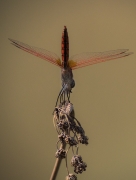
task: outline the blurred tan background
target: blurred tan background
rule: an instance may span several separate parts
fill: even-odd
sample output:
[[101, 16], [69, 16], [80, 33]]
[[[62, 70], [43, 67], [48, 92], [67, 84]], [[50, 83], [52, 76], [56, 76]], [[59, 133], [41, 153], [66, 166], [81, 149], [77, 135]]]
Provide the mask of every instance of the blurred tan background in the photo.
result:
[[[82, 68], [73, 72], [76, 85], [71, 96], [71, 101], [74, 105], [76, 117], [81, 123], [84, 128], [89, 139], [89, 146], [80, 146], [79, 153], [88, 166], [86, 172], [78, 176], [78, 180], [136, 180], [136, 73], [136, 1], [126, 0], [97, 0], [93, 1], [89, 0], [41, 0], [37, 1], [27, 0], [20, 1], [14, 0], [1, 0], [0, 5], [0, 97], [1, 109], [0, 118], [0, 180], [48, 180], [50, 176], [55, 160], [57, 134], [53, 126], [52, 119], [52, 114], [56, 99], [61, 87], [60, 73], [60, 69], [45, 61], [20, 50], [11, 45], [7, 38], [12, 38], [34, 46], [43, 48], [58, 54], [61, 58], [61, 48], [60, 50], [61, 37], [64, 25], [66, 25], [68, 29], [70, 45], [70, 55], [77, 54], [83, 52], [98, 52], [124, 48], [129, 48], [133, 55], [120, 59]], [[63, 162], [58, 175], [57, 180], [64, 180], [66, 175], [65, 163]], [[69, 155], [68, 163], [70, 168], [69, 162], [71, 155]], [[71, 167], [70, 172], [73, 172]]]

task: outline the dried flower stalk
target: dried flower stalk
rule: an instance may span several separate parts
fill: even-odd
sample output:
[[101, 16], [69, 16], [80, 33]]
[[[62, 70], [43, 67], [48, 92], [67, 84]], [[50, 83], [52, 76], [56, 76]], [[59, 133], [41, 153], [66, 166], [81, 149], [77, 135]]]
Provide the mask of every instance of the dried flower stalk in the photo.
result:
[[[59, 169], [60, 165], [62, 159], [65, 159], [66, 163], [66, 167], [68, 175], [66, 176], [66, 180], [77, 180], [77, 178], [74, 174], [70, 174], [68, 169], [67, 160], [67, 154], [70, 148], [72, 149], [73, 155], [72, 159], [71, 160], [71, 166], [75, 167], [74, 168], [74, 171], [76, 174], [81, 173], [84, 171], [86, 171], [87, 166], [86, 163], [83, 162], [82, 158], [78, 153], [79, 143], [87, 145], [88, 143], [88, 138], [85, 134], [85, 132], [79, 121], [75, 118], [75, 114], [73, 105], [69, 100], [67, 101], [63, 100], [65, 101], [61, 102], [60, 103], [57, 107], [56, 105], [53, 116], [53, 123], [58, 135], [57, 148], [57, 150], [55, 154], [56, 160], [52, 174], [50, 180], [55, 180], [56, 177]], [[70, 145], [69, 146], [67, 150], [65, 150], [66, 144]], [[60, 148], [58, 148], [58, 143], [61, 143]], [[74, 151], [74, 146], [76, 149], [75, 153]]]

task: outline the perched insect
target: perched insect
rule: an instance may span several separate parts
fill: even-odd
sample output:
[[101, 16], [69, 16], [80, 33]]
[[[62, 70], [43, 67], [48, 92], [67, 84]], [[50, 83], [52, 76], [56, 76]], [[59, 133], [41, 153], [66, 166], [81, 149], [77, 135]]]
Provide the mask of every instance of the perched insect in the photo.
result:
[[[43, 49], [37, 48], [9, 38], [13, 45], [25, 51], [45, 60], [50, 62], [55, 65], [61, 68], [61, 72], [62, 88], [58, 96], [57, 100], [58, 102], [59, 97], [63, 95], [63, 93], [65, 98], [65, 92], [67, 95], [69, 101], [70, 94], [72, 89], [75, 85], [75, 80], [74, 82], [72, 70], [90, 65], [115, 59], [127, 56], [131, 54], [132, 54], [132, 52], [128, 52], [127, 53], [128, 49], [121, 49], [103, 52], [91, 52], [83, 53], [76, 55], [72, 56], [69, 60], [69, 41], [68, 34], [66, 26], [64, 26], [64, 30], [62, 34], [61, 48], [62, 58], [62, 62], [60, 59], [56, 54]], [[57, 106], [57, 101], [56, 104]]]

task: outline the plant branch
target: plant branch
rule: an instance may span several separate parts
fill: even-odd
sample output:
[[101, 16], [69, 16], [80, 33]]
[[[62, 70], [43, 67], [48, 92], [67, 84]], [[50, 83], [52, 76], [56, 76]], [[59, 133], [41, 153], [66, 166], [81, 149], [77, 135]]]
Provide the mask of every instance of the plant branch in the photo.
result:
[[[52, 173], [50, 179], [51, 180], [55, 180], [59, 170], [61, 164], [62, 158], [57, 158], [55, 162], [54, 167], [52, 171]], [[60, 149], [65, 149], [66, 145], [66, 143], [64, 143], [60, 145]]]

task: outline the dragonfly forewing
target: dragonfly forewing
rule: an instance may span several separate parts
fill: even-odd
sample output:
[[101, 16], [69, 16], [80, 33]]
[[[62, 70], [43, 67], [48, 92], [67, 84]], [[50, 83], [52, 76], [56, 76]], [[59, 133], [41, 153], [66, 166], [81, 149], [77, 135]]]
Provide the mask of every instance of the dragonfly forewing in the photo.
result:
[[24, 51], [29, 52], [27, 53], [33, 54], [33, 55], [45, 60], [57, 66], [61, 67], [61, 63], [60, 59], [55, 53], [48, 51], [44, 49], [39, 48], [31, 46], [29, 46], [29, 45], [22, 42], [17, 41], [12, 39], [8, 39], [12, 42], [11, 44], [23, 50]]

